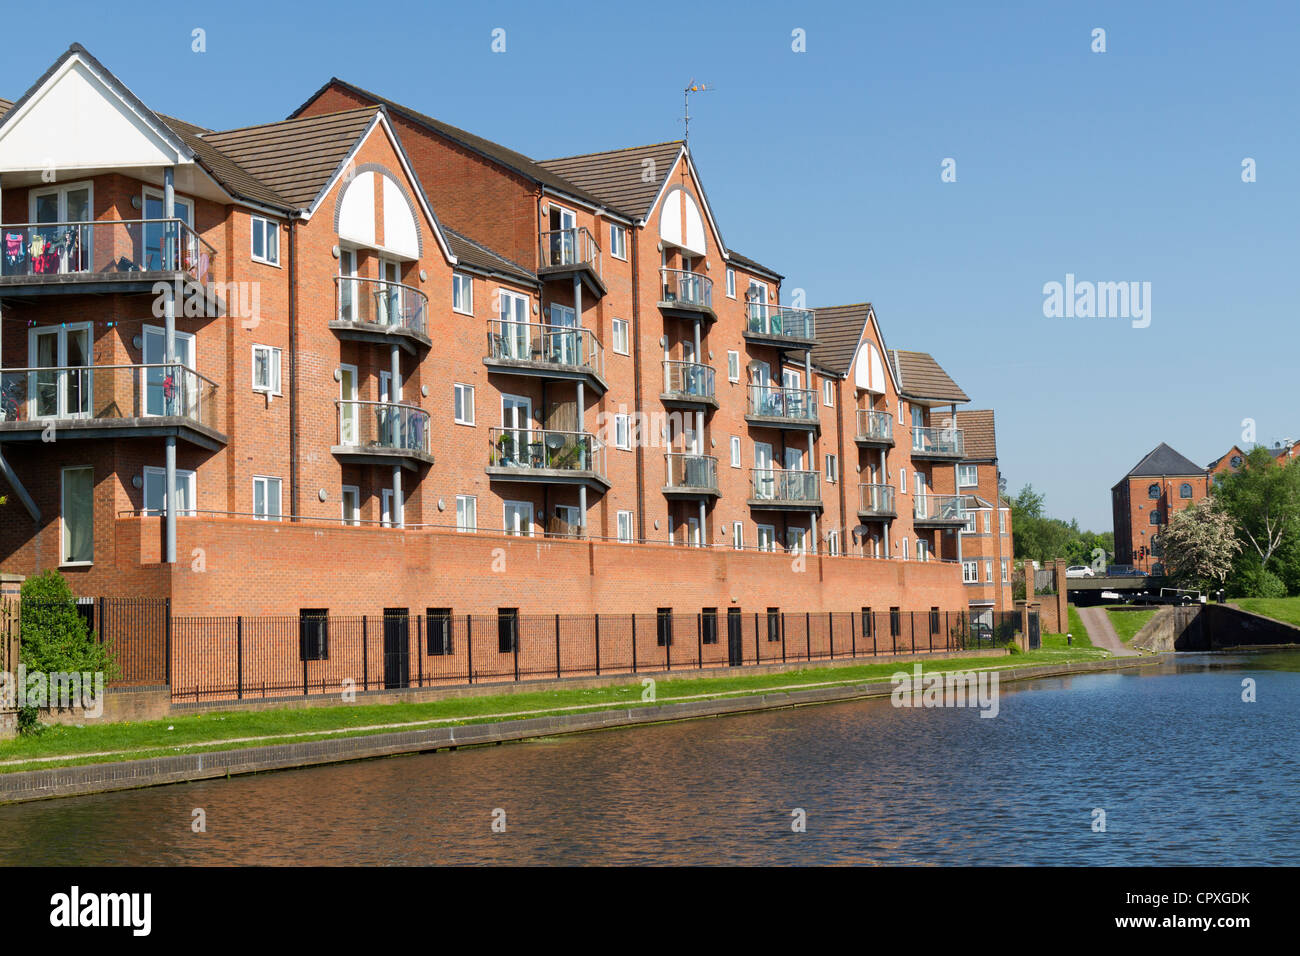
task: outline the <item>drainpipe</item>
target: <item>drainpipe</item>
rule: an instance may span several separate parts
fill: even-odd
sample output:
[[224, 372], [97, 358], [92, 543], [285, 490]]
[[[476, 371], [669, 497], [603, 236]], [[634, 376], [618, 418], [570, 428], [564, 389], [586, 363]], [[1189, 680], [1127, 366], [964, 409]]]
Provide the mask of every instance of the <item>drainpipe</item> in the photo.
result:
[[839, 465], [839, 491], [841, 518], [841, 530], [843, 537], [841, 544], [841, 554], [848, 555], [851, 535], [847, 525], [846, 480], [845, 438], [843, 424], [843, 391], [840, 380], [836, 378], [834, 388], [836, 406], [837, 458]]
[[[172, 564], [176, 562], [177, 543], [176, 508], [177, 487], [176, 478], [176, 436], [172, 434], [165, 437], [165, 477], [166, 491], [165, 514], [165, 563]], [[180, 384], [175, 367], [175, 304], [173, 287], [169, 284], [164, 293], [164, 317], [165, 327], [164, 360], [167, 375], [172, 376], [173, 394], [178, 396]], [[164, 220], [172, 220], [175, 214], [174, 167], [167, 167], [164, 171]], [[168, 245], [170, 254], [179, 253], [179, 238], [177, 234]], [[176, 264], [169, 261], [165, 264], [175, 271]]]
[[[632, 308], [631, 327], [634, 379], [634, 412], [644, 412], [644, 403], [642, 393], [642, 383], [639, 287], [639, 232], [634, 223], [632, 231]], [[638, 540], [646, 540], [645, 525], [644, 434], [642, 434], [635, 447], [635, 469], [636, 481]], [[643, 414], [642, 424], [646, 425]]]
[[301, 513], [299, 497], [298, 356], [297, 300], [296, 224], [294, 216], [290, 215], [287, 219], [289, 233], [288, 252], [288, 318], [289, 340], [289, 404], [290, 492], [291, 520], [298, 520]]

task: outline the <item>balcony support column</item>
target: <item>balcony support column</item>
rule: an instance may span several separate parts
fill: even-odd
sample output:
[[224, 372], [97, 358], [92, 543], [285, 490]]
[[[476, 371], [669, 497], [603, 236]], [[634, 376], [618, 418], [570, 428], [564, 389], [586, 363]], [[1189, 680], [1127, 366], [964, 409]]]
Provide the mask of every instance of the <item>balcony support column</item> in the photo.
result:
[[399, 403], [402, 390], [401, 368], [399, 347], [394, 344], [390, 349], [391, 386], [388, 401], [393, 404]]
[[697, 318], [693, 323], [695, 359], [696, 363], [704, 364], [701, 341], [701, 320]]
[[[165, 479], [166, 491], [165, 514], [165, 563], [172, 564], [176, 562], [177, 546], [176, 506], [177, 502], [176, 459], [176, 436], [170, 435], [165, 438]], [[180, 396], [181, 385], [171, 366], [176, 358], [175, 341], [175, 302], [173, 289], [169, 284], [163, 293], [164, 299], [164, 364], [169, 366], [164, 373], [172, 375], [174, 394]], [[174, 169], [168, 166], [164, 171], [164, 219], [171, 220], [175, 214]], [[169, 257], [176, 253], [176, 241], [179, 235], [163, 241]], [[163, 265], [176, 265], [169, 260]]]
[[[585, 432], [585, 388], [583, 382], [579, 381], [576, 384], [576, 401], [577, 431], [579, 435], [574, 438], [579, 441]], [[585, 485], [579, 485], [580, 509], [580, 529], [583, 537], [587, 536], [587, 494]], [[580, 297], [579, 281], [575, 278], [575, 295]], [[589, 468], [593, 467], [593, 461], [585, 462]]]
[[404, 508], [402, 488], [401, 465], [394, 465], [392, 472], [393, 504], [391, 517], [393, 526], [400, 528], [404, 527]]

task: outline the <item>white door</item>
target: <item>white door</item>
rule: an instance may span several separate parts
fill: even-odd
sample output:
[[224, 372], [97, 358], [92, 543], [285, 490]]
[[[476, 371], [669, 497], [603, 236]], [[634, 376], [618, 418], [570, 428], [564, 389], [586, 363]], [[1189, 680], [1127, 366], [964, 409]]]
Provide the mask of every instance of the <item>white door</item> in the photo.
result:
[[359, 444], [358, 431], [359, 416], [358, 393], [358, 372], [356, 366], [348, 364], [340, 364], [340, 383], [339, 436], [341, 445], [355, 445]]
[[533, 441], [532, 425], [531, 401], [528, 397], [502, 395], [502, 423], [503, 431], [499, 440], [501, 463], [508, 466], [527, 466], [530, 460], [531, 445]]
[[356, 274], [356, 252], [349, 249], [341, 249], [339, 260], [339, 320], [350, 322], [360, 321], [357, 307], [358, 295], [358, 284], [355, 278]]
[[563, 533], [574, 535], [579, 533], [581, 521], [579, 507], [559, 505], [555, 507], [556, 516], [563, 525], [559, 530]]
[[772, 446], [768, 443], [755, 442], [754, 451], [755, 470], [754, 477], [754, 487], [755, 497], [759, 499], [771, 499], [775, 497], [775, 475], [773, 469]]
[[[147, 515], [163, 515], [166, 510], [166, 472], [164, 468], [144, 467], [143, 472], [144, 510]], [[196, 475], [194, 471], [177, 469], [176, 473], [177, 485], [177, 515], [193, 517], [196, 497]]]
[[358, 486], [343, 485], [341, 494], [342, 516], [344, 523], [355, 526], [360, 524], [360, 495]]
[[529, 298], [502, 289], [498, 290], [500, 327], [499, 336], [494, 353], [501, 357], [527, 361], [531, 356], [531, 331], [528, 321]]
[[393, 524], [392, 520], [393, 508], [393, 490], [390, 488], [385, 488], [381, 490], [381, 526], [390, 528]]
[[698, 517], [688, 517], [688, 544], [694, 547], [698, 547], [702, 545], [701, 534], [701, 527]]
[[531, 502], [505, 501], [504, 506], [504, 529], [506, 534], [532, 536], [533, 512], [533, 506]]
[[43, 240], [39, 253], [33, 250], [31, 270], [46, 273], [62, 273], [86, 271], [92, 268], [93, 256], [93, 227], [76, 225], [92, 221], [93, 190], [89, 183], [81, 183], [31, 192], [29, 202], [31, 222], [50, 225], [36, 231], [37, 235], [30, 238]]
[[197, 379], [185, 371], [196, 368], [195, 338], [192, 333], [175, 332], [175, 359], [177, 366], [165, 367], [165, 329], [145, 325], [143, 330], [143, 360], [147, 368], [145, 372], [145, 415], [190, 415], [197, 405]]
[[[189, 234], [177, 230], [176, 226], [165, 221], [165, 204], [163, 195], [160, 191], [145, 187], [143, 199], [144, 204], [143, 213], [146, 221], [143, 228], [144, 244], [144, 253], [142, 265], [144, 271], [170, 271], [180, 267], [177, 254], [189, 240]], [[193, 202], [176, 195], [174, 201], [175, 218], [193, 229]]]
[[376, 320], [379, 324], [390, 325], [400, 323], [400, 268], [398, 263], [381, 259], [380, 264], [381, 281], [377, 286], [375, 293], [376, 303]]
[[[93, 364], [91, 323], [77, 323], [70, 326], [32, 329], [29, 334], [29, 364], [31, 368], [51, 370], [31, 372], [28, 377], [28, 398], [31, 417], [89, 417], [93, 383], [90, 368]], [[11, 410], [7, 395], [4, 416], [17, 413], [16, 400]]]
[[577, 329], [577, 317], [574, 309], [568, 306], [552, 304], [549, 308], [550, 327], [547, 331], [546, 356], [548, 362], [573, 365], [580, 363], [580, 355]]
[[551, 265], [572, 264], [576, 262], [576, 213], [551, 203], [550, 216], [551, 235], [550, 239]]

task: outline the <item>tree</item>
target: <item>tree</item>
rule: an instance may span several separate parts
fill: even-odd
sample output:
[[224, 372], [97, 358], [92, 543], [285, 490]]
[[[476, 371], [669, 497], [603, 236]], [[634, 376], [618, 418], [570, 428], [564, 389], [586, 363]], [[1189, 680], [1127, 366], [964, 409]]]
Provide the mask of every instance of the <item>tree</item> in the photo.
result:
[[1222, 586], [1233, 568], [1234, 560], [1243, 549], [1233, 517], [1218, 507], [1212, 496], [1172, 514], [1161, 536], [1166, 571], [1171, 576], [1199, 587], [1211, 584]]
[[1300, 537], [1300, 459], [1293, 459], [1280, 468], [1269, 450], [1261, 446], [1252, 450], [1239, 470], [1224, 477], [1216, 483], [1215, 495], [1222, 509], [1234, 519], [1243, 543], [1254, 550], [1260, 567], [1266, 569], [1274, 556], [1295, 544]]
[[40, 575], [27, 579], [21, 587], [20, 620], [20, 659], [29, 672], [103, 672], [107, 681], [118, 675], [110, 647], [96, 639], [77, 610], [75, 599], [65, 579], [56, 571], [51, 569]]

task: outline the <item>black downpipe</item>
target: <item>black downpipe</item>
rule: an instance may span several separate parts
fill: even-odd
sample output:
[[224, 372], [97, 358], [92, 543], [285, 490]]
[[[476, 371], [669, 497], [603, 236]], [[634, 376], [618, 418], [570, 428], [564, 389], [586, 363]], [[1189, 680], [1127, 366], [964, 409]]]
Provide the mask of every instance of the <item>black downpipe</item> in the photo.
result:
[[298, 372], [297, 278], [296, 263], [296, 236], [295, 219], [291, 215], [288, 220], [289, 235], [288, 250], [288, 275], [289, 379], [290, 393], [289, 397], [290, 479], [290, 497], [291, 519], [296, 521], [301, 514], [299, 496]]

